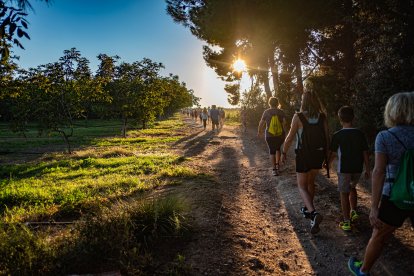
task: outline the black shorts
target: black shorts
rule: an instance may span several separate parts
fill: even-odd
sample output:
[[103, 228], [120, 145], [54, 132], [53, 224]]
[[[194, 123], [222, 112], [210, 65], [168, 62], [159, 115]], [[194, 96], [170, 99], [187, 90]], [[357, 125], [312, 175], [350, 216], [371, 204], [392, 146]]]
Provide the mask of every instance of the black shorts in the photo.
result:
[[218, 125], [219, 124], [219, 120], [217, 119], [213, 119], [212, 117], [211, 121], [212, 119], [212, 124], [214, 125]]
[[378, 218], [385, 223], [392, 226], [397, 227], [401, 227], [406, 219], [410, 217], [412, 225], [414, 222], [414, 210], [404, 210], [399, 208], [388, 199], [390, 198], [386, 196], [382, 196], [380, 205]]
[[266, 137], [266, 141], [268, 146], [269, 152], [269, 154], [273, 155], [276, 154], [276, 151], [280, 151], [281, 145], [283, 144], [284, 140], [284, 136], [282, 135], [280, 136], [270, 137]]
[[296, 155], [295, 162], [296, 160], [296, 172], [299, 173], [306, 173], [313, 169], [321, 169], [324, 160], [324, 156], [322, 152], [320, 153], [314, 154], [314, 155], [310, 157], [306, 157], [306, 154], [301, 150], [296, 149], [295, 151]]

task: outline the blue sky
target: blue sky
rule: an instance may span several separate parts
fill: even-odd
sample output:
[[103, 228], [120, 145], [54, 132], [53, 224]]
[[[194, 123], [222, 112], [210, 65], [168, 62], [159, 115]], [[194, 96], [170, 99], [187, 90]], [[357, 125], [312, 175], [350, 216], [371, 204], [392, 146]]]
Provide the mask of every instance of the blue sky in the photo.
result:
[[49, 5], [39, 1], [30, 0], [35, 12], [29, 12], [29, 33], [31, 40], [22, 40], [25, 50], [14, 49], [14, 53], [20, 57], [20, 67], [27, 68], [56, 61], [62, 56], [65, 49], [76, 47], [91, 63], [91, 69], [95, 72], [98, 62], [96, 56], [101, 53], [120, 56], [122, 61], [129, 62], [140, 60], [145, 57], [164, 64], [165, 68], [162, 74], [167, 75], [171, 73], [179, 76], [181, 81], [185, 82], [187, 86], [195, 91], [196, 96], [201, 97], [201, 106], [208, 106], [213, 104], [228, 107], [227, 96], [224, 90], [224, 82], [218, 79], [214, 71], [205, 64], [202, 55], [202, 42], [192, 35], [189, 30], [173, 22], [172, 18], [166, 13], [166, 4], [164, 0], [55, 0]]

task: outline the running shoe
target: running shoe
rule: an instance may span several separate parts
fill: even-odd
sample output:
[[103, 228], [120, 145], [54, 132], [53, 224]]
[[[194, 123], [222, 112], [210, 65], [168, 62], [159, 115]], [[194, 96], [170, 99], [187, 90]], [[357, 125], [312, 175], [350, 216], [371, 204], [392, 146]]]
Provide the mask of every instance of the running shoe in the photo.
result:
[[300, 212], [303, 216], [304, 218], [311, 219], [311, 215], [306, 206], [302, 207], [301, 206]]
[[345, 231], [349, 231], [353, 230], [351, 228], [351, 222], [349, 221], [343, 221], [339, 223], [339, 227], [343, 230]]
[[351, 210], [350, 214], [350, 218], [352, 222], [356, 221], [359, 217], [358, 213], [354, 210]]
[[273, 176], [279, 176], [279, 172], [278, 169], [274, 168], [272, 171]]
[[351, 273], [356, 276], [367, 276], [371, 275], [368, 273], [364, 273], [360, 271], [361, 265], [362, 267], [362, 263], [361, 261], [357, 261], [355, 257], [351, 257], [348, 261], [348, 267]]
[[311, 231], [310, 229], [311, 234], [315, 234], [319, 232], [320, 230], [319, 226], [323, 219], [323, 216], [320, 214], [316, 212], [312, 212], [314, 213], [311, 213], [312, 218], [311, 221]]

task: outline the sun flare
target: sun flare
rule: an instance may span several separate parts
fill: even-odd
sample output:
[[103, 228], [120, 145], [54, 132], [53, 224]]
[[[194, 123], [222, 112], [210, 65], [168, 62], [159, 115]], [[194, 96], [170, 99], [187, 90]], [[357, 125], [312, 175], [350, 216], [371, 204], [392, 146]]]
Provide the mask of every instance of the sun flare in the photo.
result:
[[244, 60], [238, 59], [233, 63], [233, 65], [232, 66], [235, 71], [240, 72], [244, 71], [246, 68], [246, 64]]

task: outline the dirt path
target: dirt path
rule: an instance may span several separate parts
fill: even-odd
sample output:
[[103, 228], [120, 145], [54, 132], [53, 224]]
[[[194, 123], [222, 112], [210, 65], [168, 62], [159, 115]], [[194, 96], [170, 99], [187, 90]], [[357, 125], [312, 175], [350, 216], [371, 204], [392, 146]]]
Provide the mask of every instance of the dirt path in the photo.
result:
[[[182, 254], [190, 267], [192, 275], [350, 275], [345, 264], [351, 255], [361, 256], [371, 232], [368, 220], [369, 192], [361, 186], [359, 190], [359, 200], [361, 219], [352, 233], [346, 234], [337, 227], [340, 217], [338, 194], [336, 190], [336, 178], [327, 179], [318, 175], [316, 202], [317, 208], [324, 216], [320, 234], [313, 236], [309, 233], [309, 220], [305, 220], [298, 211], [302, 203], [297, 191], [292, 152], [288, 156], [290, 162], [283, 170], [280, 177], [271, 176], [266, 148], [264, 142], [255, 138], [253, 131], [241, 134], [237, 127], [226, 126], [217, 134], [202, 129], [198, 124], [186, 119], [188, 126], [188, 136], [176, 143], [174, 147], [190, 160], [190, 164], [201, 172], [213, 175], [214, 181], [209, 180], [185, 184], [176, 188], [189, 202], [192, 209], [190, 215], [195, 232], [184, 248]], [[407, 223], [398, 231], [373, 271], [373, 275], [414, 275], [414, 233]]]

